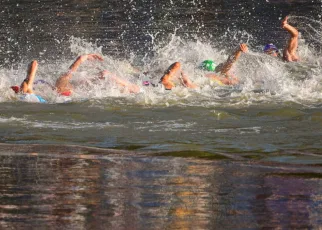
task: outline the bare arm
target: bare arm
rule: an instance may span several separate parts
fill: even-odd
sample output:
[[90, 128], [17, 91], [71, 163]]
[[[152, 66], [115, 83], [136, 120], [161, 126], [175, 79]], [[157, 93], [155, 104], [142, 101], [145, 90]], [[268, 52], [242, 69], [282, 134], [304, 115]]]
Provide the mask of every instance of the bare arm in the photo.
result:
[[229, 57], [227, 61], [223, 64], [223, 66], [220, 70], [221, 73], [223, 74], [227, 74], [232, 67], [234, 63], [238, 60], [242, 53], [242, 52], [246, 53], [248, 50], [248, 48], [246, 44], [241, 44], [239, 48], [234, 54]]
[[193, 88], [194, 89], [198, 87], [197, 85], [192, 82], [186, 74], [182, 71], [181, 70], [181, 75], [182, 83], [185, 87], [189, 88]]
[[225, 77], [219, 76], [213, 73], [209, 73], [205, 75], [207, 77], [215, 81], [219, 82], [224, 85], [234, 85], [239, 83], [239, 81], [237, 77], [232, 75], [228, 78], [229, 77]]
[[288, 42], [287, 46], [284, 51], [284, 59], [287, 61], [298, 61], [299, 59], [298, 55], [296, 53], [298, 46], [298, 40], [299, 34], [298, 30], [294, 27], [288, 24], [288, 16], [286, 16], [282, 21], [282, 28], [287, 31], [290, 35], [290, 38]]
[[174, 79], [179, 77], [181, 73], [181, 64], [179, 62], [175, 62], [168, 68], [166, 72], [162, 77], [160, 81], [162, 81], [161, 82], [167, 90], [173, 89], [172, 88], [176, 85], [173, 82]]
[[33, 60], [29, 65], [27, 75], [23, 82], [22, 82], [20, 91], [24, 93], [28, 93], [32, 94], [33, 92], [33, 85], [35, 78], [36, 73], [38, 66], [38, 65], [37, 61]]
[[69, 81], [70, 81], [71, 78], [73, 73], [77, 70], [82, 63], [87, 60], [97, 60], [102, 61], [103, 59], [100, 55], [94, 54], [85, 54], [87, 55], [82, 55], [78, 57], [70, 67], [68, 71], [64, 74], [60, 76], [57, 80], [55, 85], [59, 93], [66, 91], [71, 91], [73, 87], [72, 86]]
[[102, 72], [100, 77], [98, 78], [101, 79], [105, 79], [105, 76], [108, 76], [108, 80], [109, 79], [113, 81], [118, 84], [118, 85], [123, 87], [127, 89], [130, 93], [136, 93], [140, 92], [140, 87], [128, 81], [117, 76], [113, 74], [106, 70]]
[[81, 64], [87, 60], [96, 60], [103, 61], [103, 59], [100, 55], [94, 54], [85, 54], [87, 55], [83, 55], [79, 56], [69, 68], [69, 71], [63, 75], [67, 76], [71, 76], [72, 73], [77, 71], [77, 70]]

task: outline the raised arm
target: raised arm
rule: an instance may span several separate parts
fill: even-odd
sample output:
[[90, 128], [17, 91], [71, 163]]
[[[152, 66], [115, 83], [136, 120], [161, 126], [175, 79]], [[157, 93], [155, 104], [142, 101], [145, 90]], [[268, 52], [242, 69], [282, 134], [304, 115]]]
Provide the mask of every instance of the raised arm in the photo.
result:
[[248, 48], [246, 44], [242, 44], [238, 47], [240, 48], [232, 55], [231, 55], [223, 65], [220, 70], [221, 74], [227, 74], [232, 67], [234, 63], [238, 60], [242, 53], [242, 52], [245, 53], [248, 51]]
[[25, 78], [21, 84], [20, 89], [21, 92], [24, 93], [28, 93], [32, 94], [33, 92], [33, 85], [35, 78], [36, 73], [38, 66], [38, 62], [34, 60], [29, 65], [26, 78]]
[[83, 55], [79, 56], [69, 68], [69, 70], [64, 74], [60, 76], [57, 80], [55, 85], [58, 92], [61, 93], [70, 92], [72, 89], [73, 88], [69, 81], [70, 81], [71, 78], [73, 73], [76, 72], [79, 67], [84, 61], [89, 60], [97, 60], [102, 61], [103, 59], [100, 55], [94, 54], [85, 54], [87, 55]]
[[38, 67], [38, 62], [35, 60], [29, 64], [26, 77], [21, 84], [19, 88], [19, 86], [11, 86], [11, 89], [16, 93], [27, 93], [32, 94], [33, 92], [33, 86], [37, 69]]
[[80, 65], [87, 60], [96, 60], [103, 61], [103, 59], [100, 55], [94, 54], [85, 54], [87, 55], [83, 55], [79, 56], [69, 68], [69, 71], [64, 75], [70, 75], [74, 72], [76, 72]]
[[288, 24], [288, 16], [286, 16], [282, 21], [282, 28], [287, 31], [290, 35], [290, 38], [287, 45], [284, 50], [283, 55], [284, 60], [287, 61], [298, 61], [299, 59], [298, 55], [296, 53], [298, 46], [298, 38], [299, 34], [298, 30], [294, 27]]

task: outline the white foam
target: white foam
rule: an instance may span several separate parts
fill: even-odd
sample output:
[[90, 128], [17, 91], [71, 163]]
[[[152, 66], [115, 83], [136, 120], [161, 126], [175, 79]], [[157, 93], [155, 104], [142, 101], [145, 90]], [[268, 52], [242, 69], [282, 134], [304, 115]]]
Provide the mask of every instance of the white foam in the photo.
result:
[[61, 129], [85, 129], [89, 128], [102, 129], [109, 127], [123, 127], [123, 125], [115, 124], [108, 122], [97, 123], [93, 122], [64, 122], [37, 120], [31, 121], [33, 120], [28, 119], [28, 117], [23, 118], [9, 117], [11, 118], [0, 117], [0, 123], [12, 123], [17, 125], [18, 126], [23, 126], [36, 128], [40, 128]]
[[[137, 72], [132, 69], [130, 61], [135, 62], [136, 57], [132, 55], [129, 61], [114, 59], [103, 54], [104, 62], [85, 62], [73, 76], [72, 82], [77, 86], [72, 97], [62, 97], [45, 85], [39, 84], [35, 86], [36, 94], [40, 95], [50, 103], [62, 103], [87, 99], [97, 99], [97, 104], [109, 98], [125, 98], [131, 103], [142, 105], [158, 105], [163, 106], [184, 105], [213, 106], [221, 104], [232, 106], [253, 104], [264, 101], [268, 103], [278, 101], [291, 101], [307, 105], [314, 104], [322, 99], [321, 83], [322, 75], [321, 60], [315, 50], [308, 46], [302, 38], [299, 51], [303, 59], [301, 63], [286, 63], [261, 53], [252, 51], [252, 46], [249, 53], [243, 55], [233, 68], [234, 74], [240, 78], [242, 84], [232, 87], [220, 86], [210, 81], [203, 76], [203, 72], [196, 68], [204, 59], [213, 59], [217, 63], [225, 61], [230, 53], [222, 49], [220, 50], [209, 43], [204, 43], [197, 39], [193, 41], [186, 41], [173, 34], [168, 44], [161, 46], [156, 43], [153, 50], [155, 54], [153, 58], [144, 57], [144, 62]], [[142, 87], [142, 80], [148, 80], [157, 84], [164, 71], [175, 61], [180, 61], [186, 74], [200, 87], [195, 90], [178, 87], [168, 92], [161, 87]], [[19, 85], [25, 76], [28, 63], [23, 62], [14, 68], [0, 68], [0, 102], [15, 101], [17, 97], [9, 87], [13, 85]], [[40, 63], [36, 79], [41, 79], [53, 85], [58, 77], [67, 70], [74, 60], [61, 59], [53, 63]], [[112, 82], [107, 76], [105, 80], [93, 82], [89, 79], [97, 77], [101, 70], [107, 70], [132, 83], [140, 86], [143, 90], [137, 94], [133, 94]], [[102, 49], [95, 44], [87, 42], [79, 38], [71, 38], [70, 51], [77, 56], [84, 53], [101, 53]], [[247, 41], [252, 39], [252, 35], [245, 33], [239, 35]], [[141, 73], [146, 70], [150, 72], [146, 75]]]

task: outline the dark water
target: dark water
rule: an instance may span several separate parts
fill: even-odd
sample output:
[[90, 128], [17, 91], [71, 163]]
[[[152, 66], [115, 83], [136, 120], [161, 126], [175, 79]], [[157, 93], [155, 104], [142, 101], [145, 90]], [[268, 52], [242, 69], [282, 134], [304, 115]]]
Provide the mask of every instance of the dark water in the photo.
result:
[[71, 1], [62, 0], [58, 1], [49, 1], [1, 0], [2, 10], [0, 16], [0, 51], [5, 54], [0, 59], [0, 63], [9, 63], [23, 59], [45, 59], [54, 60], [70, 54], [68, 49], [70, 36], [79, 37], [95, 43], [103, 47], [104, 54], [110, 54], [116, 57], [121, 56], [129, 57], [132, 52], [143, 55], [153, 55], [155, 42], [168, 42], [168, 35], [175, 32], [180, 36], [186, 39], [193, 39], [197, 36], [213, 43], [213, 45], [228, 48], [234, 47], [241, 41], [246, 39], [245, 35], [239, 34], [239, 41], [234, 40], [231, 36], [224, 36], [228, 29], [245, 31], [255, 37], [251, 42], [256, 46], [273, 42], [280, 46], [285, 43], [285, 35], [280, 29], [280, 19], [286, 15], [308, 16], [318, 21], [321, 17], [321, 2], [317, 0], [309, 1], [297, 0], [293, 1], [287, 0], [247, 0], [237, 1], [233, 0], [225, 1], [218, 0], [178, 1], [163, 0], [157, 1], [150, 0], [132, 1], [116, 1], [112, 0], [106, 1], [97, 0]]
[[274, 105], [260, 105], [244, 108], [228, 108], [217, 106], [204, 107], [196, 106], [181, 107], [177, 106], [147, 106], [127, 103], [123, 100], [98, 104], [94, 101], [90, 102], [46, 105], [25, 103], [3, 103], [0, 109], [1, 116], [0, 125], [2, 132], [0, 139], [2, 143], [19, 144], [72, 144], [106, 148], [129, 149], [138, 149], [142, 151], [155, 150], [169, 151], [174, 150], [178, 151], [189, 150], [216, 153], [254, 154], [261, 158], [281, 151], [320, 151], [322, 144], [320, 140], [321, 134], [322, 114], [320, 109], [304, 109], [295, 104], [289, 107]]
[[[322, 227], [321, 209], [322, 146], [321, 137], [322, 113], [321, 22], [322, 8], [321, 1], [272, 1], [208, 1], [204, 0], [178, 1], [111, 1], [90, 0], [74, 1], [22, 1], [2, 0], [0, 14], [0, 140], [0, 168], [1, 172], [0, 229], [266, 229], [318, 229]], [[177, 89], [169, 93], [159, 88], [149, 89], [137, 95], [124, 94], [106, 85], [78, 89], [69, 101], [63, 101], [54, 94], [40, 88], [49, 104], [38, 104], [19, 102], [7, 87], [22, 82], [28, 61], [36, 59], [41, 63], [36, 77], [53, 83], [58, 76], [67, 69], [77, 55], [92, 52], [103, 54], [105, 61], [101, 65], [86, 64], [73, 78], [77, 79], [97, 73], [93, 69], [103, 67], [137, 83], [141, 78], [127, 73], [126, 64], [131, 63], [152, 71], [150, 79], [159, 80], [161, 70], [174, 61], [181, 60], [188, 72], [201, 87], [197, 90]], [[222, 62], [241, 41], [247, 43], [252, 51], [238, 61], [237, 72], [243, 83], [237, 87], [225, 88], [206, 84], [192, 65], [209, 56]], [[260, 53], [263, 44], [273, 42], [281, 48], [287, 39], [286, 32], [280, 29], [280, 20], [288, 13], [302, 34], [299, 51], [304, 62], [297, 64], [288, 64], [268, 58]]]
[[34, 152], [29, 154], [9, 151], [1, 153], [1, 196], [0, 201], [1, 217], [0, 226], [5, 229], [54, 229], [58, 228], [69, 229], [253, 229], [263, 228], [296, 229], [309, 229], [321, 226], [321, 198], [320, 193], [321, 171], [320, 167], [272, 165], [265, 162], [237, 161], [217, 155], [208, 156], [209, 160], [202, 159], [139, 155], [134, 153], [98, 153], [92, 149], [82, 149], [84, 154], [65, 148], [65, 152], [59, 153], [62, 149], [50, 147], [44, 153]]

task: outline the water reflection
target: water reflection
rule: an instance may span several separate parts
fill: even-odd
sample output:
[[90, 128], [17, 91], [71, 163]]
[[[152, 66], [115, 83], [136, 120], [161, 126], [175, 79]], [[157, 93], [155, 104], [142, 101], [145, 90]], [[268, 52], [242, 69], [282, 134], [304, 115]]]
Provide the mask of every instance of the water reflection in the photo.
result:
[[14, 154], [3, 153], [0, 158], [1, 181], [0, 216], [1, 228], [25, 229], [32, 228], [51, 228], [59, 226], [65, 229], [201, 229], [236, 228], [308, 228], [320, 226], [321, 206], [320, 185], [322, 173], [301, 174], [304, 169], [269, 167], [225, 160], [207, 160], [165, 157], [130, 157], [95, 155], [80, 155]]

